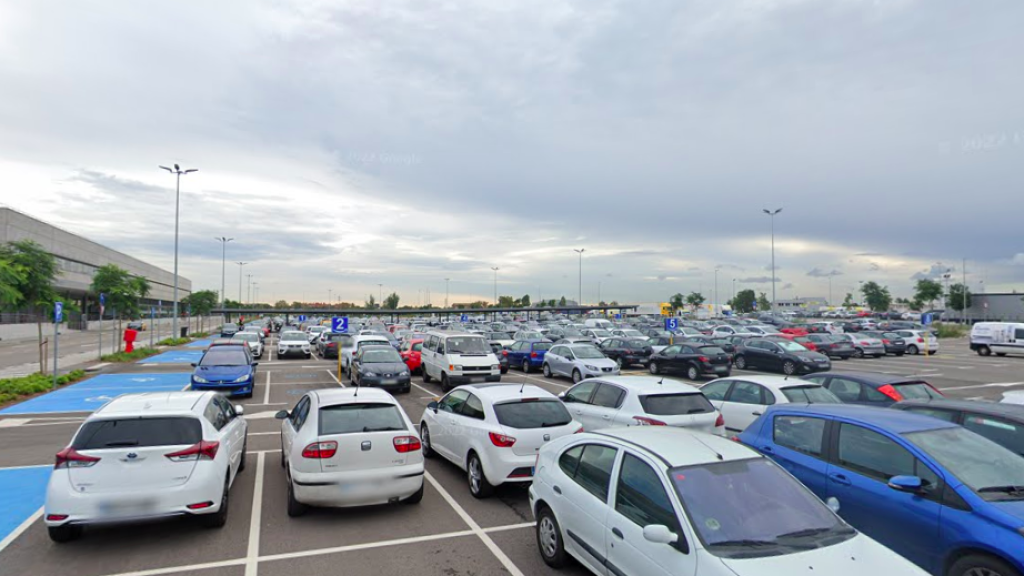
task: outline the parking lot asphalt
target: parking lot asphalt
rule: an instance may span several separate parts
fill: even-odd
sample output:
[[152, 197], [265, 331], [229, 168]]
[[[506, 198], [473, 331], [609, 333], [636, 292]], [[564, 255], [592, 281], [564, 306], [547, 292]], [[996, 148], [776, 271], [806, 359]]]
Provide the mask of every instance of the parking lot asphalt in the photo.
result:
[[[210, 576], [415, 573], [424, 575], [553, 574], [537, 553], [525, 487], [504, 485], [491, 499], [477, 500], [469, 494], [463, 471], [441, 459], [427, 460], [426, 491], [421, 504], [345, 509], [314, 509], [301, 519], [286, 516], [285, 476], [280, 464], [280, 423], [272, 417], [278, 410], [290, 408], [308, 390], [349, 384], [338, 381], [335, 360], [277, 358], [269, 339], [252, 399], [241, 400], [249, 424], [248, 449], [251, 463], [232, 488], [232, 504], [227, 525], [219, 530], [204, 529], [187, 519], [139, 525], [90, 529], [81, 540], [61, 545], [50, 542], [40, 516], [45, 482], [55, 453], [64, 447], [89, 411], [103, 402], [84, 402], [102, 388], [106, 394], [167, 388], [169, 382], [187, 382], [188, 355], [181, 355], [181, 363], [144, 363], [112, 367], [104, 375], [65, 389], [75, 393], [56, 396], [32, 408], [0, 413], [0, 575], [58, 575], [73, 570], [76, 576], [155, 576], [161, 574], [201, 574]], [[943, 341], [943, 350], [936, 356], [869, 358], [834, 362], [834, 370], [876, 371], [922, 377], [952, 397], [997, 400], [1005, 390], [1024, 389], [1024, 358], [982, 358], [969, 351], [965, 341]], [[428, 403], [442, 392], [436, 383], [425, 384], [416, 376], [411, 392], [398, 397], [412, 421], [417, 422]], [[502, 382], [530, 382], [556, 393], [570, 387], [571, 381], [511, 371]], [[577, 565], [556, 573], [574, 576], [588, 573]], [[637, 367], [628, 373], [644, 373]]]

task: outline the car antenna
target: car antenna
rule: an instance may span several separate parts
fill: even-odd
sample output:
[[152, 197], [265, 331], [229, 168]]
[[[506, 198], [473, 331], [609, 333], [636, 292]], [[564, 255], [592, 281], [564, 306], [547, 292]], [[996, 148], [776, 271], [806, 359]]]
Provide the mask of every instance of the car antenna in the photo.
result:
[[696, 441], [700, 443], [713, 453], [715, 454], [719, 461], [724, 461], [723, 455], [705, 443], [696, 436], [698, 435], [693, 435], [693, 437]]
[[525, 376], [524, 375], [523, 380], [521, 383], [520, 394], [522, 394], [524, 390], [526, 382], [525, 380]]
[[659, 379], [658, 384], [661, 385], [662, 385], [664, 377], [663, 377]]

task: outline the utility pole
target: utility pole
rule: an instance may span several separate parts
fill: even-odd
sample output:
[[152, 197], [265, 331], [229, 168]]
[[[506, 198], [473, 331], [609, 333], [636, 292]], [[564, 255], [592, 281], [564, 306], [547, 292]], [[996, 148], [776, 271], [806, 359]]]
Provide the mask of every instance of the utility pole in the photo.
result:
[[379, 309], [383, 309], [383, 303], [382, 288], [383, 284], [379, 282], [378, 287], [379, 285], [379, 298], [378, 307]]
[[243, 275], [242, 272], [242, 267], [248, 264], [248, 262], [242, 262], [240, 261], [235, 263], [239, 265], [239, 294], [238, 299], [241, 304], [243, 302], [242, 295], [242, 279]]
[[579, 254], [579, 296], [578, 305], [582, 307], [583, 303], [582, 294], [582, 256], [586, 249], [580, 249], [574, 249], [574, 253], [575, 252]]
[[771, 256], [772, 278], [772, 314], [776, 313], [776, 271], [774, 245], [774, 217], [783, 210], [781, 207], [773, 211], [767, 209], [763, 209], [764, 213], [770, 216], [771, 222]]
[[180, 207], [180, 175], [199, 171], [196, 169], [191, 169], [181, 170], [178, 164], [174, 164], [174, 169], [164, 166], [158, 166], [162, 169], [176, 175], [175, 221], [174, 250], [174, 265], [173, 312], [174, 316], [172, 330], [176, 335], [178, 330], [177, 324], [178, 318], [178, 302], [179, 304], [178, 291], [179, 282], [178, 267], [179, 221]]
[[449, 309], [449, 288], [450, 278], [445, 278], [446, 287], [445, 296], [445, 306], [444, 304], [445, 309]]
[[247, 274], [247, 285], [246, 289], [247, 293], [246, 302], [247, 304], [252, 302], [252, 274]]
[[965, 326], [967, 323], [967, 294], [966, 271], [966, 258], [963, 258], [962, 267], [962, 322]]
[[491, 267], [491, 269], [494, 273], [494, 304], [497, 308], [498, 301], [497, 278], [497, 273], [500, 268], [498, 267]]
[[[228, 242], [233, 241], [233, 238], [221, 237], [214, 238], [222, 243], [222, 268], [221, 307], [226, 309], [226, 288], [225, 284], [226, 274], [226, 245]], [[174, 307], [175, 319], [174, 323], [175, 327], [174, 329], [176, 333], [177, 302], [176, 301]], [[172, 337], [178, 337], [172, 334]], [[175, 295], [175, 300], [178, 298]]]

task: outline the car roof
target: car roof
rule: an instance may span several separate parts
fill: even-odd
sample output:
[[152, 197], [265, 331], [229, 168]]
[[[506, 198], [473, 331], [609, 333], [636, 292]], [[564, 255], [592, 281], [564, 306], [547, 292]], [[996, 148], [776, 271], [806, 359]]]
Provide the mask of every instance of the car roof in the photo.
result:
[[875, 426], [898, 434], [935, 429], [958, 427], [958, 425], [940, 419], [900, 410], [852, 404], [782, 404], [769, 407], [770, 411], [775, 412], [782, 411], [794, 413], [802, 413], [809, 416], [814, 415], [843, 418]]
[[633, 427], [603, 429], [596, 432], [582, 433], [596, 438], [608, 437], [632, 444], [658, 456], [671, 467], [696, 465], [756, 458], [762, 458], [759, 454], [741, 444], [722, 437], [688, 430], [684, 428], [655, 426], [637, 426]]
[[820, 383], [808, 381], [797, 377], [792, 377], [768, 375], [736, 375], [713, 380], [701, 386], [701, 388], [719, 380], [738, 381], [743, 381], [758, 384], [776, 390], [800, 386], [820, 386]]
[[311, 392], [317, 396], [318, 402], [321, 407], [372, 401], [398, 405], [397, 401], [391, 394], [384, 390], [379, 388], [359, 387], [351, 387], [347, 388], [331, 388], [314, 390]]
[[942, 398], [931, 401], [921, 400], [907, 400], [896, 403], [895, 407], [916, 406], [930, 406], [981, 413], [994, 416], [1001, 416], [1011, 418], [1020, 421], [1024, 421], [1024, 405], [1005, 403], [999, 403], [979, 401], [946, 399]]
[[214, 392], [184, 391], [167, 391], [165, 392], [150, 392], [122, 395], [115, 398], [90, 415], [88, 419], [130, 415], [192, 414], [196, 405], [205, 397], [215, 394]]
[[831, 371], [827, 372], [821, 372], [814, 374], [815, 377], [828, 376], [846, 377], [862, 383], [877, 386], [889, 384], [896, 384], [926, 381], [918, 377], [874, 372], [854, 371]]
[[531, 384], [499, 383], [464, 385], [459, 388], [473, 393], [482, 399], [486, 399], [493, 403], [522, 398], [533, 398], [558, 399], [554, 394], [538, 386]]
[[692, 392], [699, 393], [699, 389], [691, 385], [672, 379], [668, 379], [658, 376], [613, 376], [609, 377], [600, 377], [592, 379], [588, 379], [588, 381], [599, 381], [617, 385], [637, 393], [644, 393], [664, 391], [669, 392]]

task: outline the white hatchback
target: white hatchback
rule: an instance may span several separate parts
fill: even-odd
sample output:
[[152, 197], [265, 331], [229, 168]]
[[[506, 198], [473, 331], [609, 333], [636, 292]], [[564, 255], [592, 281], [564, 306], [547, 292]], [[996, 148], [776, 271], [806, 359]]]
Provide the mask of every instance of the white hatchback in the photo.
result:
[[929, 354], [935, 354], [939, 352], [939, 339], [927, 330], [895, 330], [894, 332], [904, 338], [907, 344], [906, 353], [911, 355], [915, 355], [927, 352]]
[[742, 445], [724, 439], [684, 431], [659, 428], [633, 428], [575, 435], [552, 441], [541, 450], [529, 497], [536, 524], [536, 539], [541, 558], [555, 569], [567, 565], [570, 555], [595, 574], [622, 574], [655, 576], [791, 576], [797, 574], [848, 576], [876, 574], [888, 576], [928, 576], [923, 570], [848, 525], [796, 479], [771, 460]]
[[538, 451], [546, 442], [581, 431], [581, 427], [554, 395], [537, 386], [526, 384], [481, 384], [460, 386], [437, 401], [430, 403], [421, 418], [420, 431], [425, 457], [439, 454], [465, 470], [471, 494], [479, 499], [492, 494], [495, 486], [505, 483], [528, 482], [532, 480]]
[[221, 395], [214, 392], [161, 392], [123, 395], [114, 399], [87, 417], [68, 446], [59, 452], [47, 488], [44, 517], [51, 539], [57, 542], [66, 542], [80, 536], [83, 526], [187, 515], [199, 516], [208, 527], [222, 527], [227, 519], [230, 488], [239, 472], [244, 469], [247, 426], [241, 406], [233, 406]]
[[836, 395], [818, 383], [785, 376], [750, 375], [724, 378], [711, 381], [700, 388], [701, 392], [722, 414], [726, 423], [726, 431], [731, 434], [739, 434], [760, 417], [769, 405], [791, 403], [842, 403]]
[[280, 410], [275, 416], [283, 421], [281, 426], [282, 448], [281, 465], [285, 468], [288, 482], [288, 516], [301, 516], [309, 505], [324, 507], [348, 507], [400, 502], [415, 504], [422, 499], [424, 484], [424, 466], [420, 440], [411, 421], [396, 400], [384, 390], [372, 388], [333, 388], [311, 391], [304, 395], [291, 411]]

